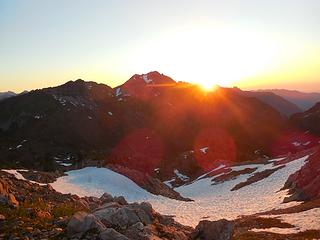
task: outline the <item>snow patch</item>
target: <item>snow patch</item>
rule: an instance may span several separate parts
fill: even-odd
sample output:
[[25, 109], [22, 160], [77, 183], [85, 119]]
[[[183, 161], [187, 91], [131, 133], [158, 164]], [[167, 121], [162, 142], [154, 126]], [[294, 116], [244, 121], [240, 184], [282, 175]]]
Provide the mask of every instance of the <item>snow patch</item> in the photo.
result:
[[121, 88], [117, 88], [116, 91], [116, 97], [120, 96], [122, 93]]
[[21, 180], [27, 181], [33, 183], [43, 186], [48, 185], [46, 184], [41, 183], [26, 179], [22, 174], [17, 171], [23, 172], [27, 172], [29, 170], [21, 169], [2, 169], [0, 170], [8, 173], [14, 176], [16, 179]]
[[148, 84], [152, 82], [154, 80], [150, 79], [149, 79], [147, 74], [143, 74], [145, 75], [142, 75], [142, 77], [146, 84]]
[[180, 171], [176, 169], [175, 168], [174, 173], [180, 180], [184, 181], [188, 181], [190, 178], [187, 176], [179, 172]]
[[206, 154], [209, 148], [210, 147], [203, 147], [205, 148], [201, 148], [200, 151], [204, 154]]

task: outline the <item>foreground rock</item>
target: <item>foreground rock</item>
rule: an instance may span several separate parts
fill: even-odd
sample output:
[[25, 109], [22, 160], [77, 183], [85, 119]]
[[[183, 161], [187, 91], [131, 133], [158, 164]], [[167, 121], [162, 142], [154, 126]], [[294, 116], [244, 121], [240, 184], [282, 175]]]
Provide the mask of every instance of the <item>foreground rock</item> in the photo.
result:
[[151, 205], [147, 202], [139, 203], [129, 203], [122, 197], [114, 197], [106, 193], [99, 198], [91, 197], [80, 198], [76, 195], [64, 194], [59, 193], [54, 190], [48, 185], [41, 186], [27, 181], [17, 179], [12, 175], [8, 173], [0, 171], [0, 193], [1, 199], [6, 201], [0, 201], [0, 239], [100, 239], [104, 240], [111, 239], [126, 240], [155, 239], [175, 239], [184, 240], [191, 239], [193, 228], [184, 226], [174, 221], [172, 217], [162, 215], [154, 211]]
[[127, 239], [137, 240], [158, 239], [176, 239], [185, 240], [189, 239], [193, 230], [192, 228], [183, 226], [177, 223], [170, 217], [161, 215], [155, 212], [150, 204], [146, 202], [129, 204], [121, 197], [113, 197], [106, 193], [99, 199], [102, 204], [90, 212], [78, 212], [73, 215], [66, 228], [67, 237], [70, 238], [78, 237], [80, 238], [101, 239], [105, 240], [112, 239], [126, 240]]

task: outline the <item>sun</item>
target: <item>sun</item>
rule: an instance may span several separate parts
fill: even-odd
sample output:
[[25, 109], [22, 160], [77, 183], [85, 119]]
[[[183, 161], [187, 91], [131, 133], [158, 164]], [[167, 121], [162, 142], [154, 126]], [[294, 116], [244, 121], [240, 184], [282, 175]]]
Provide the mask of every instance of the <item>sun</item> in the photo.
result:
[[172, 77], [177, 80], [194, 83], [200, 85], [205, 90], [210, 90], [216, 85], [223, 87], [233, 87], [240, 81], [247, 79], [268, 71], [272, 68], [277, 59], [278, 49], [277, 42], [258, 32], [226, 26], [194, 26], [185, 30], [178, 29], [175, 31], [165, 33], [164, 36], [158, 36], [146, 45], [141, 46], [129, 61], [129, 65], [142, 72], [152, 69], [156, 69]]
[[206, 81], [208, 82], [199, 83], [196, 85], [200, 86], [201, 89], [206, 92], [211, 92], [215, 91], [218, 87], [218, 85], [214, 84], [210, 83], [212, 82]]

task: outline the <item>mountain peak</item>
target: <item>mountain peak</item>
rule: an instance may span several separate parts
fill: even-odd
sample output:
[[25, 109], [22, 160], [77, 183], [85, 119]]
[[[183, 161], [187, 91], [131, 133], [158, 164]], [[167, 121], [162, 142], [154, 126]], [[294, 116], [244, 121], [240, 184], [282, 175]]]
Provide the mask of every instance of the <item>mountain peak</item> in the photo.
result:
[[137, 84], [137, 82], [145, 84], [171, 84], [175, 83], [175, 81], [169, 77], [156, 71], [152, 71], [147, 73], [141, 74], [136, 74], [131, 77], [124, 85], [125, 85], [130, 82], [130, 83], [133, 82], [136, 84]]
[[123, 84], [115, 88], [115, 95], [121, 99], [126, 96], [131, 96], [146, 100], [150, 100], [152, 98], [160, 95], [162, 90], [166, 87], [168, 87], [176, 84], [176, 82], [171, 78], [167, 76], [156, 71], [152, 71], [144, 74], [137, 74], [133, 75], [130, 79]]

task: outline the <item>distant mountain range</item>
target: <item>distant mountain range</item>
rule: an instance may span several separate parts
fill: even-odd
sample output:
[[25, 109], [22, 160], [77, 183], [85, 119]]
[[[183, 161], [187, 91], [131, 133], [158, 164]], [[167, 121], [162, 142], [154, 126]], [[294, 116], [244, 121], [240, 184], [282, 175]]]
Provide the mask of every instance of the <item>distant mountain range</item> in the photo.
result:
[[318, 102], [320, 102], [320, 93], [310, 93], [300, 92], [295, 90], [275, 89], [271, 89], [267, 90], [262, 90], [260, 91], [267, 92], [271, 92], [293, 103], [298, 106], [298, 107], [304, 111], [310, 108], [316, 104]]
[[18, 95], [16, 93], [9, 91], [7, 92], [0, 92], [0, 101], [7, 98], [12, 97]]
[[266, 103], [271, 106], [284, 116], [289, 117], [294, 114], [297, 113], [304, 111], [300, 108], [294, 103], [287, 99], [267, 90], [265, 91], [243, 91], [237, 88], [233, 88], [236, 90], [241, 94], [248, 97], [253, 97], [258, 99]]
[[16, 93], [11, 91], [7, 91], [9, 92], [0, 92], [0, 101], [5, 99], [8, 98], [13, 97], [15, 96], [24, 94], [28, 92], [29, 91], [24, 91], [19, 94]]

